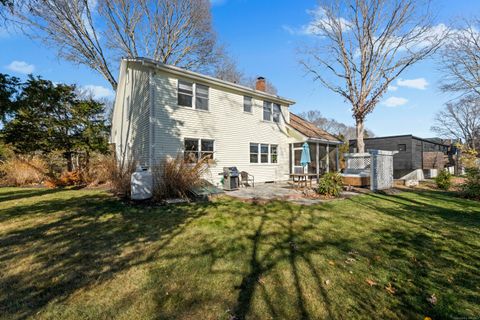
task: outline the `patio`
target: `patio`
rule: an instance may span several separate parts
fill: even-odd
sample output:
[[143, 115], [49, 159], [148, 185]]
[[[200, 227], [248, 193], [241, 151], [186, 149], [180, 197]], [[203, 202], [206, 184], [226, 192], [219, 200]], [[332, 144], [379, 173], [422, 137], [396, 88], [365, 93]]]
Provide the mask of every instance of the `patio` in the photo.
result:
[[[302, 189], [295, 189], [293, 185], [289, 182], [279, 182], [273, 183], [256, 184], [255, 187], [242, 187], [237, 190], [231, 191], [226, 191], [225, 194], [243, 200], [283, 200], [304, 205], [311, 205], [324, 202], [328, 200], [309, 197], [305, 192], [307, 189], [309, 193], [315, 192], [311, 189], [306, 188]], [[359, 193], [348, 191], [343, 191], [340, 198], [344, 198], [359, 195]], [[312, 187], [315, 188], [315, 182]]]

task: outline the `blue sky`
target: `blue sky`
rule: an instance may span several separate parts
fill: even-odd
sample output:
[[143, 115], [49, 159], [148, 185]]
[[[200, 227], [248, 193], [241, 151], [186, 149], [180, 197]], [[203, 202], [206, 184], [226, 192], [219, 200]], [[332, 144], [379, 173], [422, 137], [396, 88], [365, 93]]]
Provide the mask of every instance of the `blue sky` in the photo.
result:
[[[297, 113], [312, 110], [319, 110], [326, 116], [353, 125], [350, 108], [340, 97], [324, 88], [309, 77], [298, 63], [298, 48], [311, 41], [312, 36], [298, 32], [312, 20], [308, 12], [316, 7], [316, 0], [293, 1], [289, 0], [212, 0], [212, 10], [215, 28], [221, 42], [225, 44], [243, 72], [251, 76], [263, 75], [276, 86], [280, 95], [293, 99], [297, 102], [290, 110]], [[367, 119], [367, 126], [378, 136], [410, 133], [425, 137], [434, 136], [430, 129], [434, 114], [452, 97], [438, 91], [438, 82], [441, 77], [437, 60], [428, 60], [420, 63], [402, 75], [402, 80], [394, 83], [394, 88], [387, 93], [382, 101]], [[107, 82], [98, 74], [85, 67], [75, 65], [57, 58], [55, 50], [46, 47], [41, 43], [17, 34], [9, 34], [0, 29], [0, 71], [22, 77], [26, 73], [34, 73], [56, 82], [74, 83], [92, 88], [101, 96], [112, 97], [112, 93]], [[466, 0], [433, 0], [432, 2], [438, 12], [437, 23], [451, 23], [463, 16], [468, 16], [480, 13], [480, 1]]]

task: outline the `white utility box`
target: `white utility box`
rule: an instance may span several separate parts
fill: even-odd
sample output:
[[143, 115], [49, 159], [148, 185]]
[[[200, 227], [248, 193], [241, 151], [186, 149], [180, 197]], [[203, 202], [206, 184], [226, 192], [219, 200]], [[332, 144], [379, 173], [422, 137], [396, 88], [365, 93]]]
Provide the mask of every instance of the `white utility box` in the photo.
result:
[[138, 168], [136, 172], [131, 175], [131, 200], [145, 200], [151, 198], [153, 194], [153, 177], [152, 173], [146, 169], [142, 168]]

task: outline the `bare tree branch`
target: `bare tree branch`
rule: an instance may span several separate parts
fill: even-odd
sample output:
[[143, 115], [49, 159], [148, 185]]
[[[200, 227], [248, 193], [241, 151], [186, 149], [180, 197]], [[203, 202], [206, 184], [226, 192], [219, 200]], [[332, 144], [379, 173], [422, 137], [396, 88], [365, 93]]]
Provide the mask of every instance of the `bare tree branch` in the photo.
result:
[[75, 63], [86, 65], [100, 73], [115, 89], [117, 84], [112, 72], [118, 63], [118, 57], [146, 57], [173, 65], [196, 71], [211, 72], [222, 53], [221, 48], [217, 47], [216, 36], [212, 27], [209, 0], [98, 0], [98, 4], [95, 0], [18, 0], [15, 5], [13, 18], [29, 36], [40, 39], [49, 45], [58, 49], [59, 56]]
[[364, 151], [363, 134], [365, 117], [371, 113], [387, 90], [391, 82], [397, 78], [409, 67], [435, 53], [448, 33], [448, 28], [434, 28], [432, 21], [432, 17], [428, 9], [428, 2], [413, 0], [321, 0], [310, 29], [326, 50], [310, 47], [303, 51], [303, 58], [300, 62], [316, 81], [341, 96], [352, 105], [352, 114], [356, 121], [357, 129], [357, 142], [360, 153]]
[[480, 136], [480, 99], [477, 95], [473, 94], [454, 102], [447, 103], [444, 109], [438, 112], [435, 117], [435, 125], [430, 129], [442, 137], [460, 140], [468, 145], [469, 148], [476, 149]]
[[467, 21], [465, 27], [452, 33], [450, 39], [442, 52], [441, 67], [445, 74], [445, 78], [441, 85], [441, 89], [446, 92], [455, 92], [461, 95], [468, 95], [472, 93], [480, 95], [480, 31], [477, 30], [480, 26], [480, 19], [472, 21]]

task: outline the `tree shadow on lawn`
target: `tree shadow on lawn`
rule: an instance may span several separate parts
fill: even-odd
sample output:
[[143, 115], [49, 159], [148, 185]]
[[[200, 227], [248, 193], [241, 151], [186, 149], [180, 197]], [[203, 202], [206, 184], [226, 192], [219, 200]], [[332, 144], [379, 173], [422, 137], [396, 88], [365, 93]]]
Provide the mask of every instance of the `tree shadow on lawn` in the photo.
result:
[[[111, 278], [118, 272], [151, 261], [159, 250], [184, 231], [193, 220], [205, 214], [207, 208], [215, 204], [202, 205], [156, 208], [134, 207], [126, 205], [106, 194], [90, 195], [78, 194], [74, 191], [61, 191], [51, 198], [36, 202], [0, 210], [4, 226], [11, 219], [20, 216], [35, 216], [34, 222], [26, 226], [20, 226], [11, 231], [1, 234], [0, 243], [0, 314], [13, 318], [24, 318], [33, 316], [51, 301], [61, 302], [78, 289], [89, 285], [98, 284]], [[156, 241], [155, 249], [145, 250], [145, 246]], [[35, 193], [28, 193], [32, 196], [45, 194], [42, 189]]]
[[18, 200], [24, 198], [28, 198], [34, 196], [38, 196], [50, 194], [58, 192], [62, 190], [62, 189], [42, 189], [34, 188], [36, 189], [25, 188], [24, 190], [16, 188], [11, 191], [7, 192], [2, 192], [0, 195], [0, 203], [2, 202], [14, 200]]
[[[283, 202], [273, 202], [262, 205], [236, 203], [233, 212], [219, 210], [223, 216], [236, 220], [237, 231], [223, 239], [201, 238], [187, 251], [161, 255], [172, 267], [164, 267], [153, 272], [154, 283], [165, 283], [177, 277], [183, 281], [169, 288], [159, 286], [156, 293], [158, 318], [192, 318], [215, 308], [215, 303], [228, 306], [228, 319], [253, 319], [276, 318], [306, 319], [389, 318], [395, 319], [416, 318], [428, 315], [440, 318], [475, 316], [480, 310], [476, 307], [479, 297], [478, 291], [480, 260], [479, 252], [471, 252], [475, 245], [462, 242], [443, 243], [426, 229], [412, 229], [405, 223], [394, 225], [395, 220], [387, 217], [388, 223], [370, 226], [372, 221], [364, 220], [355, 221], [354, 214], [344, 218], [352, 221], [333, 220], [339, 208], [329, 203], [306, 208]], [[425, 210], [432, 215], [438, 207], [430, 208], [424, 204], [402, 199], [398, 206], [388, 206], [388, 201], [381, 206], [370, 205], [382, 199], [366, 195], [370, 201], [353, 202], [357, 208], [366, 207], [396, 217], [410, 210]], [[218, 262], [227, 258], [236, 262], [228, 268], [217, 268]], [[177, 268], [175, 263], [180, 260], [192, 265], [195, 270]], [[439, 302], [433, 305], [426, 300], [435, 292]], [[366, 231], [348, 233], [352, 223]], [[371, 286], [365, 281], [372, 278], [378, 284]], [[384, 287], [392, 285], [394, 293], [390, 294]], [[199, 277], [203, 282], [198, 286], [192, 285]], [[217, 282], [225, 283], [223, 288], [214, 287]], [[428, 216], [418, 213], [426, 223]], [[219, 225], [217, 232], [227, 232]], [[376, 214], [370, 214], [369, 218], [376, 218]], [[228, 295], [236, 294], [234, 300]], [[451, 214], [463, 214], [459, 211]], [[352, 256], [354, 262], [348, 262]]]
[[[391, 280], [399, 285], [398, 295], [401, 308], [419, 313], [425, 312], [434, 318], [475, 317], [479, 315], [480, 289], [478, 285], [480, 281], [480, 245], [480, 235], [478, 231], [480, 224], [480, 206], [478, 202], [455, 198], [452, 194], [432, 191], [409, 192], [416, 195], [416, 199], [412, 199], [408, 194], [403, 193], [393, 196], [369, 195], [374, 201], [360, 201], [354, 198], [348, 199], [357, 205], [380, 212], [406, 223], [402, 228], [395, 226], [395, 219], [392, 223], [392, 227], [376, 231], [374, 239], [369, 246], [384, 257], [388, 257], [388, 261], [381, 261], [380, 266], [390, 270], [397, 278]], [[431, 293], [438, 297], [436, 304], [426, 303]], [[386, 206], [385, 201], [395, 206]], [[380, 261], [373, 260], [378, 267]], [[368, 251], [362, 253], [368, 256]], [[476, 310], [471, 309], [476, 306]]]

